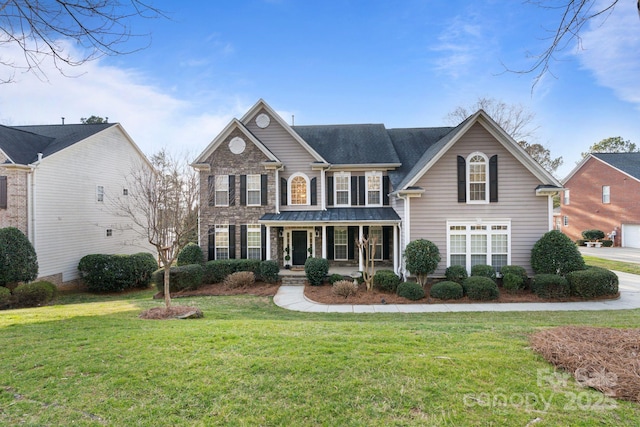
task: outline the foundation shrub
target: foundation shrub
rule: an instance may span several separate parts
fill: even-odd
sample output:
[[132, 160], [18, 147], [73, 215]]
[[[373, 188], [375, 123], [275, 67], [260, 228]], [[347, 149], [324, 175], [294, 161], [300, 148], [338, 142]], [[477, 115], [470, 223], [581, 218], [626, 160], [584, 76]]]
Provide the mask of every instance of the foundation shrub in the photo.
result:
[[612, 242], [614, 241], [609, 239], [605, 239], [601, 241], [603, 247], [612, 247], [614, 242]]
[[116, 255], [94, 254], [87, 255], [82, 258], [78, 265], [78, 269], [82, 278], [87, 285], [88, 289], [93, 292], [117, 292], [133, 288], [148, 287], [150, 282], [151, 276], [157, 268], [157, 264], [153, 255], [146, 253], [140, 253], [131, 255]]
[[526, 288], [528, 283], [528, 277], [525, 268], [520, 266], [514, 265], [507, 265], [502, 267], [500, 271], [502, 275], [502, 284], [503, 288], [509, 292], [517, 292]]
[[13, 297], [14, 305], [20, 307], [32, 307], [44, 305], [51, 301], [55, 296], [57, 288], [52, 283], [41, 281], [18, 285], [13, 291]]
[[418, 300], [424, 298], [425, 292], [423, 288], [419, 283], [415, 282], [403, 282], [398, 285], [397, 290], [397, 294], [402, 297], [406, 298], [410, 300]]
[[341, 296], [346, 298], [352, 295], [356, 295], [358, 289], [358, 285], [353, 283], [353, 281], [347, 280], [339, 280], [332, 284], [332, 292], [334, 295]]
[[464, 281], [463, 287], [466, 294], [471, 300], [477, 300], [484, 301], [497, 299], [499, 296], [499, 291], [496, 282], [489, 277], [481, 276], [474, 276], [472, 275]]
[[177, 259], [177, 265], [180, 266], [192, 264], [204, 264], [204, 255], [202, 249], [197, 244], [193, 243], [188, 243], [179, 253]]
[[260, 269], [259, 267], [260, 276], [262, 280], [268, 283], [275, 283], [279, 281], [279, 266], [277, 262], [272, 260], [265, 260], [260, 263]]
[[340, 274], [334, 273], [329, 276], [328, 281], [332, 285], [339, 281], [344, 280], [346, 280], [344, 276]]
[[6, 286], [12, 288], [19, 282], [27, 282], [35, 279], [38, 274], [38, 266], [37, 255], [33, 246], [24, 233], [15, 227], [8, 227], [4, 228], [0, 228], [0, 286]]
[[538, 274], [531, 280], [531, 290], [538, 296], [545, 299], [562, 298], [570, 296], [571, 292], [571, 289], [566, 278], [562, 276], [554, 274]]
[[391, 270], [380, 270], [375, 273], [373, 280], [373, 284], [376, 289], [387, 292], [391, 292], [396, 293], [397, 288], [401, 281], [399, 277]]
[[616, 274], [609, 270], [603, 268], [590, 266], [585, 270], [575, 271], [567, 274], [566, 278], [569, 284], [572, 294], [578, 296], [585, 298], [593, 298], [606, 295], [615, 295], [618, 291], [618, 278]]
[[552, 274], [565, 275], [573, 271], [585, 269], [584, 261], [577, 246], [564, 234], [557, 230], [553, 230], [544, 234], [534, 245], [531, 252], [531, 265], [536, 275], [541, 274]]
[[492, 266], [483, 264], [478, 264], [471, 267], [471, 276], [483, 277], [487, 277], [495, 282], [496, 280], [496, 271]]
[[468, 276], [467, 270], [464, 266], [458, 265], [452, 265], [445, 270], [445, 277], [447, 281], [452, 281], [461, 284]]
[[318, 286], [322, 285], [325, 277], [327, 276], [329, 268], [329, 264], [327, 259], [315, 257], [309, 257], [306, 261], [304, 266], [305, 272], [307, 279], [312, 286]]
[[[192, 264], [188, 265], [171, 267], [169, 271], [169, 284], [170, 292], [178, 292], [184, 290], [195, 290], [202, 284], [203, 272], [203, 266], [196, 264]], [[164, 292], [164, 268], [156, 270], [153, 274], [152, 281], [160, 292]]]
[[4, 287], [0, 287], [0, 309], [4, 309], [9, 307], [11, 305], [12, 297], [11, 291], [8, 288]]
[[584, 240], [589, 241], [594, 241], [602, 239], [604, 239], [605, 235], [603, 231], [595, 229], [591, 230], [585, 230], [581, 233]]
[[463, 297], [464, 292], [461, 284], [457, 282], [451, 281], [443, 281], [433, 284], [430, 290], [430, 296], [434, 298], [443, 299], [445, 300], [450, 299], [459, 299]]
[[240, 271], [231, 274], [224, 279], [223, 284], [228, 287], [234, 289], [253, 286], [255, 282], [255, 274], [250, 271]]

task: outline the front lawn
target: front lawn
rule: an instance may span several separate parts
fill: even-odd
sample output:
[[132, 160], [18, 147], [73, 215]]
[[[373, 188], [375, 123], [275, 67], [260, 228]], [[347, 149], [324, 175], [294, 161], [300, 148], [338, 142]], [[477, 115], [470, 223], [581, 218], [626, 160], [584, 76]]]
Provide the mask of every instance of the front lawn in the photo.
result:
[[56, 306], [0, 312], [0, 425], [130, 425], [153, 426], [200, 425], [360, 425], [364, 426], [447, 425], [455, 426], [498, 425], [636, 425], [640, 415], [640, 404], [609, 400], [597, 392], [582, 388], [560, 373], [554, 373], [549, 364], [531, 351], [528, 336], [541, 328], [564, 325], [640, 327], [640, 311], [388, 314], [322, 314], [291, 312], [273, 305], [271, 298], [246, 296], [204, 297], [174, 300], [176, 304], [195, 305], [204, 311], [205, 319], [161, 321], [142, 320], [137, 317], [141, 311], [163, 303], [151, 300], [152, 290], [119, 296], [104, 297], [79, 294], [60, 297]]

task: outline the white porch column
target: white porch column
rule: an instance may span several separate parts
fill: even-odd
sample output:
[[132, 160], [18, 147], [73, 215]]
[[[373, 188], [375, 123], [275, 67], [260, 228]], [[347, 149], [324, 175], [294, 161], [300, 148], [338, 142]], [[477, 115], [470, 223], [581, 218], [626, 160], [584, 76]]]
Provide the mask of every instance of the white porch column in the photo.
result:
[[[355, 250], [358, 250], [359, 270], [360, 271], [364, 271], [364, 264], [363, 251], [359, 249], [357, 245], [356, 244]], [[363, 237], [363, 226], [359, 224], [358, 231], [358, 242], [359, 240], [360, 242]]]
[[266, 260], [271, 260], [271, 228], [270, 226], [266, 226]]
[[393, 226], [393, 266], [394, 272], [399, 273], [399, 259], [400, 243], [398, 240], [398, 226], [397, 224]]
[[275, 197], [275, 213], [278, 214], [280, 213], [280, 182], [279, 173], [280, 169], [276, 167], [275, 172], [275, 188], [276, 192]]
[[326, 259], [327, 257], [327, 248], [326, 229], [326, 225], [322, 225], [322, 241], [321, 248], [322, 258]]

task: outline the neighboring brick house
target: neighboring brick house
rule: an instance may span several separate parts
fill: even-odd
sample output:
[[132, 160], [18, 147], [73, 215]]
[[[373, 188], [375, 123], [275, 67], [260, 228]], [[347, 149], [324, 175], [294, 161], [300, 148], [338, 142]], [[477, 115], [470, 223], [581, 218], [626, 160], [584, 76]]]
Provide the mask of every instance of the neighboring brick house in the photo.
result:
[[421, 238], [432, 240], [440, 249], [442, 260], [435, 274], [443, 274], [447, 266], [458, 263], [469, 269], [476, 264], [491, 264], [497, 269], [506, 264], [521, 265], [530, 271], [530, 251], [534, 243], [553, 226], [553, 197], [561, 188], [561, 184], [541, 167], [482, 110], [455, 127], [387, 129], [381, 124], [290, 126], [261, 99], [240, 120], [233, 119], [192, 164], [200, 173], [200, 244], [209, 259], [243, 258], [272, 259], [283, 265], [302, 266], [308, 256], [325, 257], [334, 265], [346, 265], [362, 270], [364, 258], [354, 243], [359, 237], [376, 236], [376, 264], [405, 275], [402, 255], [408, 242]]
[[124, 197], [128, 193], [126, 178], [133, 168], [151, 167], [147, 159], [119, 124], [82, 124], [0, 127], [0, 227], [16, 227], [26, 234], [36, 250], [39, 266], [39, 276], [60, 285], [78, 279], [77, 265], [82, 256], [93, 253], [132, 253], [151, 250], [150, 246], [131, 229], [130, 221], [118, 216], [109, 202], [114, 197]]
[[583, 230], [599, 229], [607, 235], [616, 230], [615, 242], [617, 246], [640, 248], [640, 153], [591, 153], [580, 162], [564, 180], [565, 188], [561, 202], [562, 231], [573, 240], [581, 239]]

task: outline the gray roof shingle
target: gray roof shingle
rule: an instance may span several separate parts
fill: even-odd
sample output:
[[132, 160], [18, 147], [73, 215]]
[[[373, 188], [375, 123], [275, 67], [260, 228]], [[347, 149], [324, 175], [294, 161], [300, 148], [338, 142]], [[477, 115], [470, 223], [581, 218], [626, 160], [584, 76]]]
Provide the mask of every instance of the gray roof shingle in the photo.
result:
[[595, 157], [639, 180], [640, 180], [640, 152], [633, 152], [629, 153], [590, 153]]
[[400, 218], [393, 208], [389, 207], [365, 208], [359, 207], [357, 208], [330, 208], [324, 211], [320, 210], [316, 211], [289, 211], [278, 213], [267, 213], [260, 218], [260, 221], [295, 222], [353, 222], [364, 223], [368, 222], [372, 223], [381, 222], [399, 222]]

